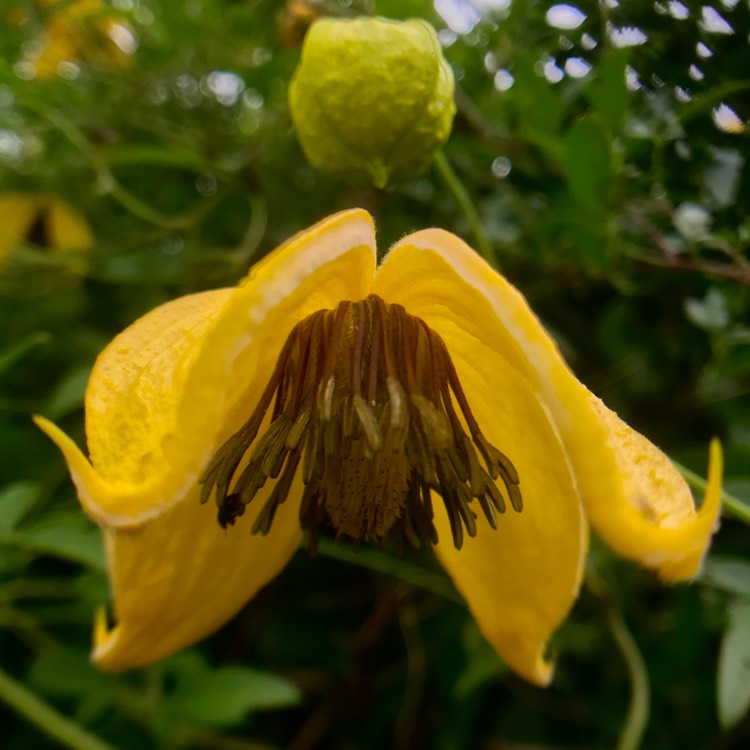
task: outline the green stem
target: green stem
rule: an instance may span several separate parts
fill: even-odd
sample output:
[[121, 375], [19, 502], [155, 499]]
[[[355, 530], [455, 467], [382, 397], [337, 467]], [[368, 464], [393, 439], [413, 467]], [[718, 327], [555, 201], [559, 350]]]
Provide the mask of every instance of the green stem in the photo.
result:
[[21, 684], [0, 670], [0, 699], [49, 737], [71, 750], [115, 750], [115, 748], [68, 719]]
[[[722, 509], [725, 515], [750, 525], [750, 506], [740, 500], [729, 493], [722, 490], [721, 496], [722, 502]], [[675, 461], [671, 461], [684, 478], [690, 487], [699, 491], [705, 491], [707, 487], [707, 482], [704, 478]]]
[[608, 611], [608, 622], [614, 640], [626, 664], [630, 678], [631, 692], [631, 699], [627, 714], [617, 742], [616, 750], [637, 750], [640, 746], [647, 725], [649, 713], [650, 691], [647, 671], [643, 658], [637, 645], [621, 615], [615, 607], [611, 606]]
[[37, 346], [49, 343], [52, 339], [52, 335], [45, 331], [38, 331], [31, 334], [13, 347], [0, 354], [0, 375], [11, 369], [16, 363]]
[[[136, 217], [161, 228], [169, 230], [178, 230], [190, 228], [204, 212], [193, 211], [177, 216], [168, 216], [154, 209], [123, 187], [113, 176], [107, 165], [101, 164], [97, 167], [94, 161], [94, 166], [100, 184], [105, 193], [109, 195], [124, 208]], [[210, 201], [210, 208], [215, 204]]]
[[467, 190], [450, 164], [443, 151], [438, 151], [434, 158], [434, 164], [440, 176], [463, 212], [472, 232], [478, 253], [486, 260], [493, 263], [497, 268], [490, 243], [484, 231], [477, 211]]
[[703, 114], [716, 104], [721, 102], [727, 97], [750, 89], [750, 80], [741, 80], [728, 82], [720, 86], [715, 87], [710, 91], [698, 97], [683, 107], [681, 111], [676, 112], [679, 121], [683, 124], [696, 117]]
[[419, 566], [411, 564], [375, 549], [367, 548], [356, 550], [325, 538], [320, 538], [318, 542], [318, 553], [323, 556], [356, 565], [374, 571], [392, 576], [402, 581], [430, 591], [453, 602], [461, 603], [462, 599], [450, 583], [440, 575]]
[[244, 266], [249, 265], [258, 249], [266, 231], [268, 222], [268, 207], [265, 199], [261, 193], [250, 193], [248, 198], [250, 221], [244, 236], [232, 254], [240, 264]]
[[88, 158], [101, 190], [138, 218], [167, 230], [178, 230], [190, 228], [204, 217], [224, 196], [224, 191], [217, 191], [211, 199], [200, 201], [195, 208], [177, 216], [169, 216], [153, 208], [130, 192], [118, 182], [104, 157], [93, 147], [84, 134], [73, 122], [59, 112], [43, 105], [32, 104], [34, 108], [65, 136], [82, 154]]

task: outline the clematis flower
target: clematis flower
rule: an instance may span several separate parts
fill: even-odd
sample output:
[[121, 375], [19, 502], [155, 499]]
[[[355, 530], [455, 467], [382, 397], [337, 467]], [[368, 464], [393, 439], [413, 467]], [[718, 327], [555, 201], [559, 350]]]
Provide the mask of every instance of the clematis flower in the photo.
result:
[[26, 61], [33, 64], [36, 77], [46, 79], [58, 75], [58, 65], [62, 62], [76, 63], [84, 60], [116, 70], [125, 69], [131, 62], [131, 57], [138, 45], [129, 25], [112, 14], [101, 0], [42, 0], [40, 4], [45, 22], [44, 30]]
[[194, 294], [160, 306], [120, 334], [98, 358], [86, 393], [86, 424], [90, 461], [60, 429], [40, 417], [37, 422], [63, 452], [84, 509], [103, 529], [114, 601], [114, 626], [100, 613], [95, 624], [93, 660], [101, 667], [114, 670], [146, 664], [200, 639], [222, 625], [283, 568], [307, 531], [313, 543], [320, 529], [357, 540], [390, 537], [430, 545], [463, 596], [486, 638], [515, 671], [537, 685], [549, 683], [553, 666], [544, 653], [548, 639], [568, 613], [580, 587], [590, 523], [615, 551], [654, 569], [668, 582], [696, 574], [715, 526], [720, 503], [721, 453], [712, 445], [707, 495], [697, 512], [688, 488], [665, 455], [611, 412], [575, 378], [520, 293], [454, 235], [438, 229], [423, 230], [398, 241], [377, 268], [373, 222], [365, 211], [353, 210], [334, 215], [286, 243], [253, 268], [239, 287]]
[[14, 247], [24, 243], [42, 246], [56, 252], [66, 252], [86, 250], [92, 246], [93, 240], [90, 230], [85, 218], [69, 204], [55, 196], [44, 194], [7, 193], [0, 196], [0, 263], [11, 254]]

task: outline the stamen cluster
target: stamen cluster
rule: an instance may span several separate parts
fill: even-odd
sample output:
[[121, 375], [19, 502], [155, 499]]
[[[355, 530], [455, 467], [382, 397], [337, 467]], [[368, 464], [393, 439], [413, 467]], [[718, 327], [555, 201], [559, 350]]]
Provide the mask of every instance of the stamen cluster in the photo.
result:
[[477, 533], [475, 499], [492, 528], [497, 528], [497, 513], [505, 513], [506, 502], [495, 481], [500, 477], [514, 511], [523, 508], [518, 475], [511, 461], [484, 438], [467, 401], [448, 350], [439, 335], [399, 305], [387, 303], [372, 294], [363, 301], [341, 301], [336, 310], [318, 310], [293, 328], [281, 351], [273, 373], [250, 419], [217, 452], [203, 475], [201, 502], [205, 502], [215, 487], [219, 524], [232, 525], [269, 479], [277, 480], [251, 531], [267, 535], [279, 506], [285, 501], [299, 471], [304, 487], [299, 514], [301, 528], [309, 533], [311, 549], [315, 547], [319, 527], [327, 520], [337, 535], [358, 540], [380, 540], [389, 535], [417, 546], [422, 542], [437, 543], [431, 492], [439, 493], [446, 508], [455, 547], [462, 547], [465, 531], [470, 537]]

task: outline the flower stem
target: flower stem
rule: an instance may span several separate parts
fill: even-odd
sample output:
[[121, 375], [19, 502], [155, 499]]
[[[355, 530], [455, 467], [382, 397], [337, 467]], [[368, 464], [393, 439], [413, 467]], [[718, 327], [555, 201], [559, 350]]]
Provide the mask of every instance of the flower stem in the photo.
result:
[[484, 231], [477, 211], [467, 190], [450, 164], [443, 151], [438, 151], [434, 158], [434, 164], [443, 181], [461, 209], [471, 229], [478, 253], [486, 260], [492, 263], [497, 268], [490, 243]]
[[615, 606], [609, 606], [608, 611], [608, 622], [614, 640], [626, 664], [630, 678], [631, 692], [631, 699], [627, 714], [616, 745], [616, 750], [637, 750], [640, 746], [647, 723], [649, 714], [650, 690], [647, 671], [643, 658], [633, 637], [628, 629], [624, 620]]
[[0, 671], [0, 699], [35, 726], [46, 735], [71, 750], [115, 750], [115, 748], [84, 729], [61, 714], [59, 712], [4, 672]]
[[[730, 517], [750, 525], [750, 506], [734, 496], [722, 490], [721, 498], [722, 500], [722, 508], [725, 514]], [[673, 464], [684, 478], [691, 488], [701, 491], [705, 491], [708, 482], [702, 477], [672, 459]]]

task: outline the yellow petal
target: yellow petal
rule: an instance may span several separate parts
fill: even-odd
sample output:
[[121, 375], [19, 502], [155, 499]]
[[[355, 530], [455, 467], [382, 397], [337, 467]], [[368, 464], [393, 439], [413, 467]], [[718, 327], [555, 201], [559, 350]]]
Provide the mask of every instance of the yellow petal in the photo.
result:
[[269, 376], [279, 351], [293, 325], [318, 308], [334, 307], [340, 299], [356, 299], [368, 295], [375, 263], [373, 223], [368, 215], [360, 210], [337, 214], [283, 245], [254, 267], [238, 289], [213, 291], [176, 300], [154, 310], [114, 339], [96, 362], [86, 394], [86, 427], [93, 470], [71, 442], [62, 440], [57, 432], [51, 434], [68, 458], [84, 509], [102, 525], [119, 527], [136, 526], [180, 501], [198, 481], [203, 468], [219, 446], [246, 420]]
[[590, 400], [606, 429], [608, 443], [616, 458], [619, 478], [629, 502], [614, 506], [605, 494], [594, 497], [586, 509], [592, 524], [616, 551], [658, 569], [664, 580], [682, 580], [698, 573], [712, 533], [717, 529], [721, 498], [722, 456], [720, 444], [715, 440], [711, 447], [706, 495], [699, 511], [695, 512], [691, 493], [683, 478], [667, 457], [645, 438], [622, 421], [598, 399], [592, 395]]
[[[649, 475], [664, 477], [668, 473], [666, 457], [639, 435], [639, 451], [626, 450], [627, 441], [617, 437], [621, 422], [607, 417], [597, 406], [591, 394], [571, 373], [554, 343], [526, 303], [522, 295], [456, 236], [433, 228], [406, 237], [390, 251], [379, 271], [375, 286], [384, 297], [410, 294], [411, 313], [426, 318], [431, 312], [448, 310], [466, 331], [503, 356], [538, 391], [552, 414], [570, 459], [585, 508], [596, 530], [619, 552], [657, 570], [667, 579], [676, 580], [694, 575], [707, 548], [718, 508], [710, 492], [699, 515], [682, 479], [671, 473], [669, 481], [655, 480], [645, 484], [633, 478]], [[668, 498], [680, 487], [674, 502]], [[661, 509], [655, 516], [653, 508]]]
[[298, 547], [302, 537], [298, 519], [300, 485], [293, 488], [287, 501], [276, 513], [271, 533], [267, 536], [253, 535], [249, 531], [273, 488], [270, 483], [261, 490], [236, 524], [224, 531], [217, 523], [215, 503], [200, 504], [197, 484], [178, 505], [138, 528], [105, 530], [105, 545], [114, 604], [115, 627], [109, 629], [102, 618], [95, 624], [93, 660], [103, 669], [118, 670], [141, 666], [162, 658], [207, 636], [227, 621], [267, 583], [277, 575]]
[[90, 248], [93, 243], [91, 232], [85, 218], [68, 204], [57, 198], [52, 198], [49, 203], [47, 220], [48, 224], [48, 240], [51, 247], [66, 250], [81, 250]]
[[158, 513], [168, 498], [175, 500], [197, 481], [198, 469], [194, 469], [191, 476], [176, 476], [185, 465], [165, 466], [159, 444], [168, 439], [178, 418], [176, 412], [181, 404], [180, 389], [184, 387], [185, 373], [193, 364], [209, 327], [231, 295], [232, 290], [215, 290], [174, 300], [153, 310], [116, 337], [100, 355], [91, 374], [85, 400], [87, 436], [91, 459], [91, 464], [73, 442], [51, 423], [37, 417], [37, 422], [64, 454], [84, 510], [101, 524], [114, 526], [140, 523]]
[[[175, 360], [185, 365], [194, 359], [210, 323], [230, 296], [232, 290], [219, 290], [176, 300], [154, 310], [114, 340], [97, 362], [87, 396], [87, 425], [94, 464], [93, 468], [72, 441], [50, 422], [37, 418], [38, 425], [57, 443], [66, 458], [84, 508], [103, 525], [116, 624], [110, 631], [100, 615], [95, 628], [94, 660], [103, 668], [115, 670], [147, 664], [203, 637], [219, 627], [280, 570], [298, 546], [301, 534], [293, 501], [282, 507], [276, 515], [272, 537], [251, 536], [250, 529], [271, 488], [261, 490], [245, 517], [225, 532], [218, 524], [215, 504], [200, 505], [198, 482], [194, 476], [184, 487], [185, 494], [166, 511], [147, 484], [138, 493], [129, 485], [130, 494], [117, 498], [122, 479], [147, 476], [152, 434], [158, 434], [176, 421], [173, 411], [181, 403], [169, 392], [177, 381]], [[101, 508], [117, 503], [141, 505], [151, 511], [148, 521], [130, 529]]]
[[[47, 3], [51, 10], [44, 32], [37, 41], [37, 49], [29, 58], [35, 65], [36, 76], [41, 79], [57, 76], [59, 63], [86, 59], [99, 64], [115, 68], [126, 67], [131, 53], [122, 49], [114, 40], [122, 38], [122, 34], [133, 36], [126, 24], [119, 24], [107, 17], [106, 6], [99, 0], [85, 0], [65, 2]], [[125, 31], [118, 34], [117, 27]]]
[[[461, 550], [454, 549], [448, 518], [438, 497], [434, 501], [439, 542], [435, 550], [438, 556], [466, 600], [483, 634], [515, 671], [536, 684], [548, 684], [552, 674], [552, 664], [545, 657], [545, 647], [551, 635], [568, 614], [579, 590], [587, 547], [587, 528], [578, 494], [565, 451], [550, 416], [529, 382], [493, 349], [464, 331], [463, 324], [455, 324], [453, 309], [472, 307], [472, 299], [461, 286], [441, 287], [447, 296], [429, 309], [417, 301], [418, 313], [412, 303], [422, 295], [421, 288], [433, 289], [434, 276], [411, 276], [412, 283], [402, 285], [397, 296], [391, 287], [388, 300], [402, 304], [413, 314], [419, 314], [444, 340], [450, 352], [475, 417], [488, 440], [509, 456], [519, 473], [524, 505], [522, 513], [513, 512], [508, 502], [508, 511], [499, 518], [496, 532], [481, 518], [476, 538], [466, 538]], [[376, 277], [375, 292], [383, 291], [380, 276]]]
[[198, 480], [209, 457], [250, 414], [291, 327], [315, 309], [335, 306], [341, 298], [356, 299], [368, 295], [374, 269], [374, 233], [370, 217], [362, 211], [337, 214], [293, 239], [254, 268], [239, 288], [193, 295], [157, 308], [116, 338], [102, 354], [93, 370], [86, 397], [86, 425], [92, 464], [88, 462], [71, 440], [44, 419], [37, 421], [64, 453], [86, 511], [104, 527], [108, 564], [113, 591], [116, 626], [109, 631], [100, 615], [95, 630], [95, 659], [104, 668], [117, 669], [147, 663], [199, 639], [223, 623], [282, 568], [302, 538], [296, 513], [301, 490], [298, 482], [278, 512], [269, 537], [250, 536], [249, 530], [273, 485], [263, 488], [236, 526], [221, 530], [213, 503], [199, 505]]
[[59, 63], [77, 61], [80, 57], [80, 46], [68, 23], [54, 18], [38, 40], [39, 52], [30, 58], [34, 65], [36, 78], [45, 79], [56, 77]]
[[202, 468], [232, 433], [244, 422], [269, 378], [281, 348], [293, 326], [317, 310], [335, 308], [341, 299], [358, 300], [369, 295], [375, 268], [375, 235], [371, 217], [365, 211], [353, 210], [334, 215], [288, 241], [252, 269], [224, 306], [200, 348], [195, 362], [188, 373], [180, 405], [174, 439], [163, 444], [163, 456], [168, 465], [179, 463], [189, 450], [195, 452], [195, 436], [200, 435], [202, 450], [195, 464]]
[[33, 196], [14, 194], [0, 196], [0, 260], [8, 256], [14, 247], [23, 241], [41, 207], [39, 199]]

